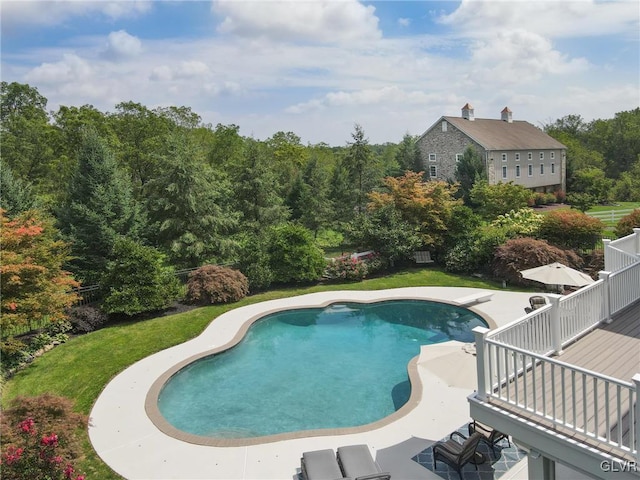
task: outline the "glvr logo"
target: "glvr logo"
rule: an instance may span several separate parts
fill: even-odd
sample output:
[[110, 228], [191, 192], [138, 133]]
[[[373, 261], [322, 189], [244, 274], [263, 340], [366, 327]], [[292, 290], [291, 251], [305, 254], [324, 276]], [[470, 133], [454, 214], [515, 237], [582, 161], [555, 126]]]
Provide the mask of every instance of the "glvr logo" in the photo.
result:
[[607, 460], [600, 463], [600, 467], [603, 472], [639, 472], [637, 461], [615, 460]]

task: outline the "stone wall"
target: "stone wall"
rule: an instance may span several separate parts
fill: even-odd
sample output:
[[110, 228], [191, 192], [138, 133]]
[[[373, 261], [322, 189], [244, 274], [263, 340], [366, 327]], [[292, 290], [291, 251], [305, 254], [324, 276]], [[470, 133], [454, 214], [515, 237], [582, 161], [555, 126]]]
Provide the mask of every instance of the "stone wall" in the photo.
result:
[[[463, 154], [466, 149], [470, 146], [474, 147], [484, 158], [485, 156], [483, 148], [451, 124], [442, 119], [416, 141], [421, 155], [421, 164], [428, 177], [431, 165], [436, 167], [436, 175], [434, 179], [447, 181], [448, 180], [454, 180], [454, 174], [456, 166], [456, 154]], [[435, 161], [429, 161], [429, 154], [435, 154]], [[442, 131], [442, 122], [446, 123], [446, 131]]]

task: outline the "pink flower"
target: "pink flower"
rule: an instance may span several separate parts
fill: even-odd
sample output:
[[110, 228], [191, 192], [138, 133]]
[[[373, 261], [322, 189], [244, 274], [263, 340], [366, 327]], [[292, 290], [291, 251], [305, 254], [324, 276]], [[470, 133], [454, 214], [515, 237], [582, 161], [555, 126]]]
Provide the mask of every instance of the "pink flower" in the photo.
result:
[[47, 437], [47, 436], [42, 437], [41, 442], [42, 445], [56, 447], [58, 444], [58, 436], [54, 433]]
[[35, 432], [34, 428], [35, 424], [34, 420], [31, 418], [27, 418], [19, 424], [19, 426], [22, 432], [27, 433], [33, 434]]
[[71, 479], [72, 476], [74, 472], [74, 469], [71, 464], [67, 464], [66, 468], [64, 469], [63, 473], [66, 479]]
[[12, 464], [20, 459], [24, 451], [24, 448], [17, 448], [13, 446], [9, 446], [6, 452], [3, 456], [2, 461], [8, 465]]
[[56, 456], [51, 459], [51, 462], [57, 465], [61, 464], [63, 460], [64, 459], [60, 456]]
[[77, 476], [75, 480], [85, 480], [85, 475], [80, 475], [78, 476]]

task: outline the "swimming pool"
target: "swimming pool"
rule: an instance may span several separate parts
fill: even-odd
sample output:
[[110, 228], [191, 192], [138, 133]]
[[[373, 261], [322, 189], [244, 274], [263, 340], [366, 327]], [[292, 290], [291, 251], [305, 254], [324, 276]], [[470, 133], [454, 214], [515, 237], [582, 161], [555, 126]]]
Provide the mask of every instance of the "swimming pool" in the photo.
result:
[[177, 430], [198, 436], [220, 438], [250, 438], [311, 430], [344, 428], [369, 424], [392, 414], [407, 403], [411, 390], [407, 374], [407, 363], [420, 352], [420, 346], [450, 340], [473, 341], [472, 327], [487, 324], [478, 316], [466, 309], [436, 302], [413, 300], [395, 300], [368, 304], [352, 303], [335, 304], [325, 308], [309, 308], [283, 311], [263, 317], [250, 328], [242, 341], [225, 352], [203, 357], [179, 369], [163, 386], [157, 398], [157, 406], [164, 419]]

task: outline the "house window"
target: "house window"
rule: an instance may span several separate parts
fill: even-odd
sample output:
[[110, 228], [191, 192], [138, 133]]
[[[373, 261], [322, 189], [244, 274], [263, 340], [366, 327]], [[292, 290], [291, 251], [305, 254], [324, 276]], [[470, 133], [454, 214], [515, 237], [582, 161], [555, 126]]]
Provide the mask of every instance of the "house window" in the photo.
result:
[[519, 178], [520, 176], [520, 165], [516, 165], [515, 168], [515, 172], [516, 178]]
[[532, 160], [532, 152], [528, 152], [528, 160]]
[[528, 164], [528, 175], [529, 177], [533, 176], [533, 168], [532, 164]]
[[456, 158], [456, 162], [460, 162], [462, 160], [463, 156], [463, 154], [456, 154], [455, 157]]
[[507, 166], [502, 166], [502, 178], [505, 179], [507, 178]]
[[515, 160], [518, 161], [520, 160], [520, 153], [515, 153]]
[[436, 177], [437, 175], [437, 166], [435, 165], [430, 165], [429, 169], [430, 177]]
[[553, 163], [551, 163], [550, 168], [551, 174], [554, 174], [555, 172], [555, 164]]
[[436, 160], [436, 154], [434, 153], [430, 153], [429, 156], [429, 161], [431, 162], [435, 162]]
[[441, 123], [441, 126], [442, 132], [447, 132], [447, 122], [443, 120]]
[[544, 160], [545, 156], [544, 152], [539, 152], [539, 156], [540, 160]]
[[540, 164], [540, 175], [544, 175], [544, 164]]
[[551, 151], [553, 152], [550, 152], [550, 159], [553, 159], [551, 160], [555, 159], [555, 152]]
[[501, 156], [502, 161], [505, 162], [507, 161], [507, 155], [506, 153], [502, 153]]

